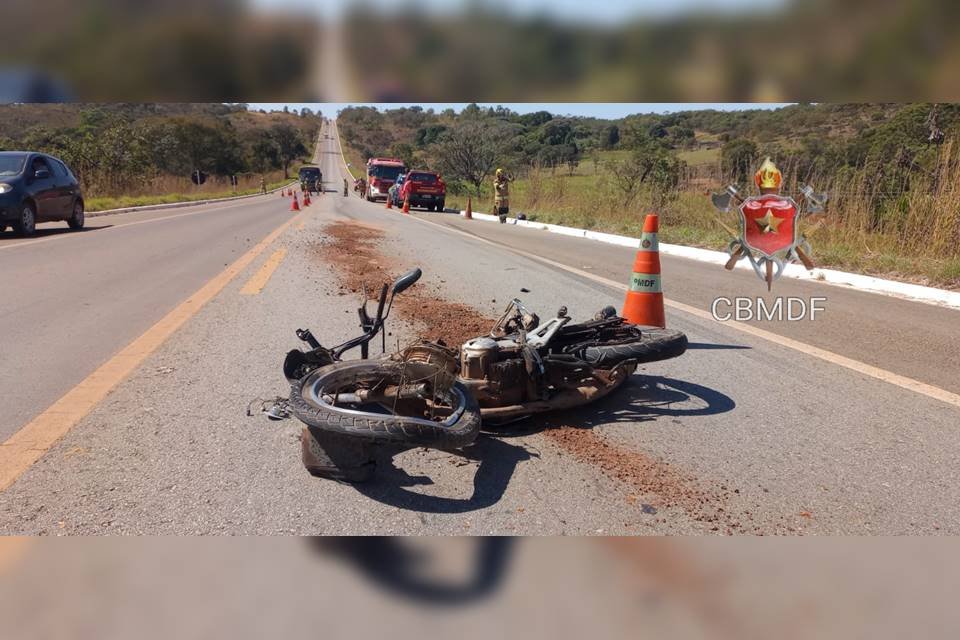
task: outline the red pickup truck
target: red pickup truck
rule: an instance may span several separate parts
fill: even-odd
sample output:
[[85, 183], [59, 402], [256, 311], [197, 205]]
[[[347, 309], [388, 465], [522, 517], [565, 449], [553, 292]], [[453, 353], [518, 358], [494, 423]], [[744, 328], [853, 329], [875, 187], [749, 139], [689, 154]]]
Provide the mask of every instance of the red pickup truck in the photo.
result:
[[398, 193], [394, 190], [396, 198], [395, 204], [402, 204], [405, 198], [409, 197], [410, 205], [440, 212], [444, 210], [445, 204], [446, 186], [439, 173], [422, 170], [413, 170], [406, 174]]

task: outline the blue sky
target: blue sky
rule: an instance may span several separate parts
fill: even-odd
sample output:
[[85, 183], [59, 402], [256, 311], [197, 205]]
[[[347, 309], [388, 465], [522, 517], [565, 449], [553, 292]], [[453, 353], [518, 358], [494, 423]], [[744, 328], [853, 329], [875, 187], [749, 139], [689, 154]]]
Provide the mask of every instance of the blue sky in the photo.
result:
[[[756, 109], [760, 108], [775, 109], [786, 105], [786, 103], [477, 103], [484, 107], [501, 105], [519, 113], [527, 113], [544, 110], [556, 115], [586, 116], [607, 119], [617, 119], [631, 114], [644, 113], [667, 113], [679, 111], [707, 109], [730, 110]], [[319, 109], [327, 116], [333, 116], [342, 108], [353, 105], [374, 106], [381, 110], [403, 106], [417, 105], [439, 111], [449, 108], [459, 111], [469, 103], [249, 103], [249, 109], [282, 110], [286, 105], [292, 110], [299, 110], [305, 107], [315, 111]]]

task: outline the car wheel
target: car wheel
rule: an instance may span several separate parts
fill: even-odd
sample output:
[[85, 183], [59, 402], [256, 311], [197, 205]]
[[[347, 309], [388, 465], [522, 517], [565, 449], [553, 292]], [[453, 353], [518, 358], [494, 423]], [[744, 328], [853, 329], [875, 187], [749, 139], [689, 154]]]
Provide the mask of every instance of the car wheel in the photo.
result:
[[84, 207], [82, 202], [78, 201], [74, 203], [73, 214], [67, 221], [70, 228], [77, 230], [82, 229], [84, 225], [85, 219]]
[[31, 205], [25, 203], [22, 208], [19, 220], [14, 224], [14, 228], [17, 233], [24, 236], [30, 236], [34, 234], [36, 229], [36, 218], [35, 213]]

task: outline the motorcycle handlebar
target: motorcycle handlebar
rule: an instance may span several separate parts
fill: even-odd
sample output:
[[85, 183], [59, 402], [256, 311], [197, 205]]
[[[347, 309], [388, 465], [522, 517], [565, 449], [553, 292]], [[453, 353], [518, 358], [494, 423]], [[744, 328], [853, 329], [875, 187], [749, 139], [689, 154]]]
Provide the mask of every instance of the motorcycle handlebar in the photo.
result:
[[420, 268], [416, 268], [401, 276], [393, 285], [392, 295], [396, 295], [402, 292], [417, 282], [422, 275], [422, 272]]

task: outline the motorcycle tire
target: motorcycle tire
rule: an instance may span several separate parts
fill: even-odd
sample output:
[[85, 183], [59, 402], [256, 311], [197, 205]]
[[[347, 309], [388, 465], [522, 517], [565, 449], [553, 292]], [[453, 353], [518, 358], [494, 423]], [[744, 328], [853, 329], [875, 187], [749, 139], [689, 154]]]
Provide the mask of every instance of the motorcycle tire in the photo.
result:
[[403, 372], [403, 363], [372, 360], [361, 360], [336, 363], [313, 371], [291, 387], [290, 406], [295, 416], [309, 426], [325, 432], [358, 438], [367, 442], [398, 443], [442, 449], [455, 449], [467, 446], [475, 440], [480, 429], [481, 417], [478, 402], [463, 384], [455, 382], [449, 392], [450, 398], [457, 403], [456, 409], [443, 423], [418, 417], [368, 411], [331, 404], [321, 398], [320, 390], [334, 388], [343, 391], [343, 385], [365, 378], [400, 380]]
[[373, 476], [376, 465], [372, 450], [373, 445], [351, 438], [323, 431], [314, 427], [304, 427], [301, 434], [302, 462], [307, 471], [313, 476], [343, 482], [356, 483], [365, 482]]
[[655, 328], [644, 328], [639, 330], [640, 334], [639, 339], [629, 339], [619, 342], [584, 347], [578, 356], [590, 364], [599, 368], [608, 368], [626, 360], [635, 360], [639, 363], [655, 362], [677, 357], [686, 351], [688, 340], [684, 333], [676, 330]]

